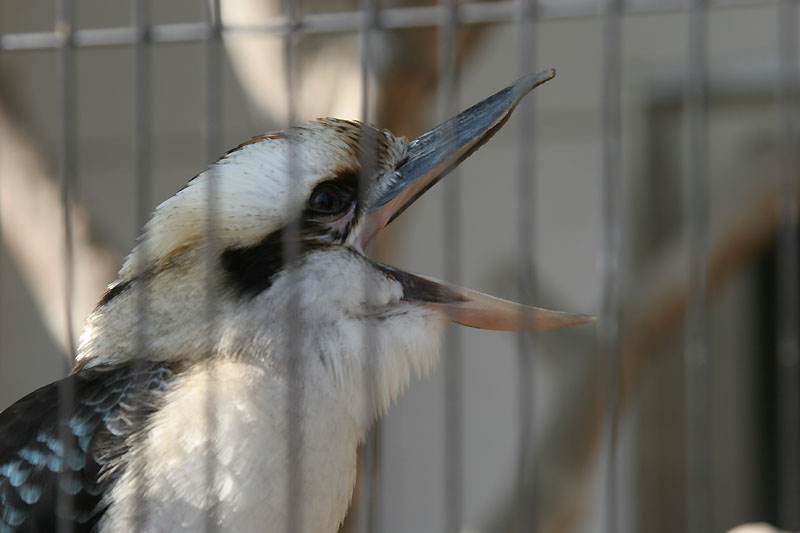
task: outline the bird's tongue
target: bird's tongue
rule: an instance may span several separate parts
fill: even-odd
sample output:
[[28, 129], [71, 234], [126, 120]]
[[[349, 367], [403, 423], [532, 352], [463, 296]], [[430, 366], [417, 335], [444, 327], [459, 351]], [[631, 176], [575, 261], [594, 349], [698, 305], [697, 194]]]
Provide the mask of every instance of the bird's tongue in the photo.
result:
[[446, 314], [451, 320], [462, 325], [482, 329], [509, 331], [520, 330], [549, 330], [585, 324], [595, 321], [595, 317], [586, 315], [561, 312], [532, 307], [502, 299], [470, 289], [454, 286], [433, 278], [410, 273], [385, 265], [379, 265], [385, 273], [398, 281], [404, 289], [403, 301], [430, 308]]

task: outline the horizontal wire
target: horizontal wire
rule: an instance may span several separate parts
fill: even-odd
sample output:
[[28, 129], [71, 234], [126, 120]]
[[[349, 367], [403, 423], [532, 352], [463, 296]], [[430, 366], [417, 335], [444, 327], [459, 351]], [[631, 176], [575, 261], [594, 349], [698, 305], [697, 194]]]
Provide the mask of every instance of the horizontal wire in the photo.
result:
[[[358, 32], [363, 26], [363, 18], [371, 14], [360, 11], [312, 14], [297, 18], [297, 23], [292, 23], [285, 17], [274, 17], [257, 24], [235, 25], [222, 25], [219, 29], [225, 36], [251, 33], [284, 35], [291, 32], [300, 34]], [[416, 7], [399, 7], [382, 9], [377, 17], [376, 26], [385, 29], [406, 29], [438, 26], [446, 15], [443, 5]], [[77, 29], [72, 33], [73, 45], [79, 48], [134, 45], [142, 39], [141, 33], [135, 26]], [[518, 15], [516, 1], [482, 2], [459, 5], [456, 24], [510, 23], [515, 21]], [[186, 43], [209, 40], [214, 32], [203, 21], [154, 25], [150, 29], [149, 43]], [[0, 51], [46, 50], [60, 48], [65, 37], [63, 31], [52, 31], [0, 34]], [[539, 20], [602, 16], [604, 3], [596, 0], [568, 2], [561, 0], [542, 0], [536, 14]], [[685, 10], [685, 2], [681, 0], [627, 0], [622, 8], [622, 15], [645, 14]], [[779, 0], [711, 0], [708, 7], [748, 7], [777, 5]]]

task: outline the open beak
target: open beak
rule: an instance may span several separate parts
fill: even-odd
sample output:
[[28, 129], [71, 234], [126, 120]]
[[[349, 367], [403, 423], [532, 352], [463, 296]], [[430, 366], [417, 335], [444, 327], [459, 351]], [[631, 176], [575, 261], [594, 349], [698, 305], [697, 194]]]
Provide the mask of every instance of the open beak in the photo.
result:
[[[410, 142], [407, 147], [407, 158], [396, 170], [390, 185], [365, 206], [365, 217], [360, 234], [360, 244], [363, 250], [380, 231], [400, 214], [420, 196], [493, 136], [505, 123], [521, 99], [534, 88], [553, 78], [556, 72], [551, 69], [518, 80], [512, 85], [489, 97]], [[494, 297], [475, 291], [450, 285], [435, 279], [405, 272], [386, 265], [378, 265], [388, 275], [396, 279], [404, 288], [404, 300], [444, 312], [454, 321], [463, 325], [482, 329], [505, 330], [537, 330], [554, 329], [584, 324], [596, 321], [592, 316], [551, 311], [527, 306]]]

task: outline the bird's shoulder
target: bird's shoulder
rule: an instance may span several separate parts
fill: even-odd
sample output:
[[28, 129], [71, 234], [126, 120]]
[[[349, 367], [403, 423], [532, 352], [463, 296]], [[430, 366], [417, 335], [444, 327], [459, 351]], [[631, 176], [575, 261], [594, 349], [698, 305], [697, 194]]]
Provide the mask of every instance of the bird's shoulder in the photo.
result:
[[133, 439], [145, 426], [150, 415], [158, 408], [159, 399], [179, 370], [172, 363], [134, 360], [126, 362], [82, 368], [67, 377], [30, 393], [0, 413], [0, 531], [55, 531], [61, 522], [74, 531], [92, 531], [108, 505], [102, 498], [125, 468], [125, 455]]

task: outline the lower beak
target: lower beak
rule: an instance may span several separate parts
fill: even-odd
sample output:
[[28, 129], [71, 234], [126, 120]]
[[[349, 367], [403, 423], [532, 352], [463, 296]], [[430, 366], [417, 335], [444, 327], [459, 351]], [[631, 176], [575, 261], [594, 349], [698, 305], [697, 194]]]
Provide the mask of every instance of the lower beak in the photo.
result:
[[[521, 99], [533, 89], [554, 77], [556, 72], [552, 69], [525, 77], [434, 128], [408, 144], [406, 161], [397, 168], [389, 186], [374, 197], [364, 209], [365, 216], [360, 235], [360, 246], [364, 250], [380, 230], [392, 221], [420, 196], [493, 136], [506, 122]], [[404, 288], [403, 300], [443, 312], [456, 322], [470, 327], [498, 330], [540, 330], [561, 328], [593, 322], [595, 317], [539, 309], [497, 298], [472, 290], [453, 286], [438, 280], [406, 272], [384, 265], [377, 264], [385, 273], [398, 281]]]
[[554, 311], [523, 305], [469, 289], [451, 285], [436, 279], [407, 272], [385, 265], [378, 265], [385, 273], [400, 283], [403, 288], [403, 300], [438, 311], [446, 315], [453, 321], [462, 325], [482, 329], [506, 331], [527, 330], [548, 330], [580, 325], [593, 322], [597, 319], [592, 316]]

